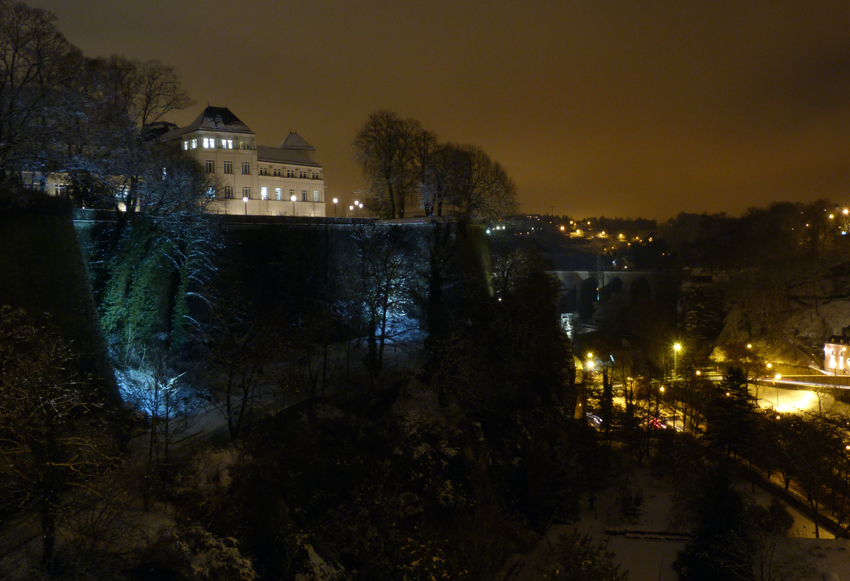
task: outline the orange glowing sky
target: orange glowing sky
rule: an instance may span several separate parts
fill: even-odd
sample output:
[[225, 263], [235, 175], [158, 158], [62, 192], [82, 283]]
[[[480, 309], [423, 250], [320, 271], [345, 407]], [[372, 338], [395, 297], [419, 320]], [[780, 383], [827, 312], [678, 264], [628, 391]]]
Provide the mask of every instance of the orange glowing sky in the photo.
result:
[[679, 212], [739, 212], [774, 201], [809, 201], [822, 197], [846, 204], [850, 195], [850, 2], [818, 0], [687, 1], [679, 0], [551, 0], [311, 1], [255, 0], [30, 0], [29, 4], [55, 12], [60, 30], [88, 56], [122, 55], [143, 60], [158, 59], [175, 67], [198, 105], [170, 119], [182, 125], [194, 119], [205, 105], [226, 105], [256, 132], [260, 144], [274, 145], [294, 129], [314, 145], [324, 169], [328, 200], [337, 196], [346, 203], [362, 184], [352, 157], [352, 137], [371, 111], [386, 107], [419, 120], [447, 141], [478, 144], [505, 166], [516, 182], [524, 212], [668, 219]]

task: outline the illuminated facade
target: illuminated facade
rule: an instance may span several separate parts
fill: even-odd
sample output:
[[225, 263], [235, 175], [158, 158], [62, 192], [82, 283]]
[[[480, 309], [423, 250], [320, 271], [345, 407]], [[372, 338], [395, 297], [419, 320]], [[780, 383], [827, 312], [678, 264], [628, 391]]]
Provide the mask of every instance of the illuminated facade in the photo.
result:
[[292, 132], [276, 147], [256, 145], [254, 132], [225, 107], [207, 107], [195, 121], [186, 127], [174, 129], [162, 135], [161, 139], [178, 147], [195, 159], [210, 173], [216, 175], [218, 186], [215, 193], [217, 202], [210, 207], [215, 211], [227, 214], [305, 216], [325, 216], [323, 169], [313, 158], [315, 149], [298, 134]]
[[850, 337], [835, 335], [830, 337], [824, 345], [824, 370], [837, 374], [847, 374], [850, 367]]

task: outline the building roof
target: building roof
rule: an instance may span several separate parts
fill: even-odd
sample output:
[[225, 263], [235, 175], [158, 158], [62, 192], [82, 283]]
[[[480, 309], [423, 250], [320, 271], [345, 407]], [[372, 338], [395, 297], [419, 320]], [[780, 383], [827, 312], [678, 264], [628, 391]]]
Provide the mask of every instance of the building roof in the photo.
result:
[[295, 132], [291, 132], [277, 147], [281, 149], [286, 149], [308, 151], [315, 151], [315, 148]]
[[257, 157], [258, 161], [262, 161], [276, 163], [287, 163], [297, 165], [308, 166], [320, 168], [322, 166], [310, 158], [310, 155], [307, 150], [292, 149], [288, 148], [261, 146], [257, 146]]
[[204, 110], [190, 125], [185, 128], [189, 131], [199, 129], [204, 129], [216, 131], [243, 133], [252, 133], [254, 132], [226, 107], [216, 107], [208, 106]]
[[[178, 139], [185, 134], [198, 130], [206, 130], [220, 132], [246, 133], [253, 134], [251, 130], [234, 114], [226, 107], [216, 107], [208, 106], [192, 123], [185, 127], [168, 131], [159, 138], [164, 141], [169, 141]], [[277, 147], [260, 146], [256, 147], [258, 161], [281, 163], [320, 168], [322, 166], [312, 159], [311, 153], [316, 149], [295, 132], [291, 132]]]
[[177, 138], [187, 133], [199, 130], [207, 130], [221, 132], [244, 133], [251, 134], [255, 133], [226, 107], [216, 107], [208, 106], [204, 110], [193, 122], [187, 126], [169, 131], [159, 138], [164, 141], [169, 141]]

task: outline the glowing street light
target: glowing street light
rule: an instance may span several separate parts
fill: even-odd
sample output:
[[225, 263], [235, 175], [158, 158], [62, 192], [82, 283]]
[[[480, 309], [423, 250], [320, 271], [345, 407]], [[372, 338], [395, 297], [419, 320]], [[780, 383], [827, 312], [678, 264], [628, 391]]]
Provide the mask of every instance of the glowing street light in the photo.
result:
[[334, 210], [334, 217], [338, 216], [337, 215], [337, 210], [338, 198], [334, 197], [336, 198], [333, 198]]
[[293, 216], [295, 216], [295, 208], [296, 196], [293, 194], [290, 199], [291, 199], [293, 206]]
[[248, 197], [244, 195], [243, 199], [245, 211], [245, 215], [247, 216], [247, 209]]
[[682, 347], [680, 343], [676, 342], [678, 343], [674, 343], [673, 347], [674, 355], [674, 378], [677, 374], [677, 358], [678, 354]]

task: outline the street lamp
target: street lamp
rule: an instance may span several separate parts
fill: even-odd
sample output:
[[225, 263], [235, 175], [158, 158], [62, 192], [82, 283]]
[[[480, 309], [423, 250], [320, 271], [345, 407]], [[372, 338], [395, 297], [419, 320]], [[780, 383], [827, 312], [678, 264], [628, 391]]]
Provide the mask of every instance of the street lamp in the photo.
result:
[[248, 197], [244, 195], [243, 199], [245, 211], [245, 215], [247, 216], [247, 209]]
[[295, 216], [295, 208], [296, 196], [293, 194], [290, 199], [291, 199], [293, 206], [293, 216]]
[[678, 343], [674, 343], [673, 347], [674, 353], [674, 379], [677, 374], [677, 359], [678, 353], [681, 349], [681, 344], [677, 342]]
[[664, 388], [662, 385], [659, 389], [656, 400], [655, 420], [656, 424], [655, 426], [656, 428], [660, 426], [660, 419], [659, 421], [660, 413], [659, 414], [660, 406], [660, 402], [664, 392]]
[[334, 210], [334, 217], [337, 217], [337, 210], [338, 198], [333, 198]]

